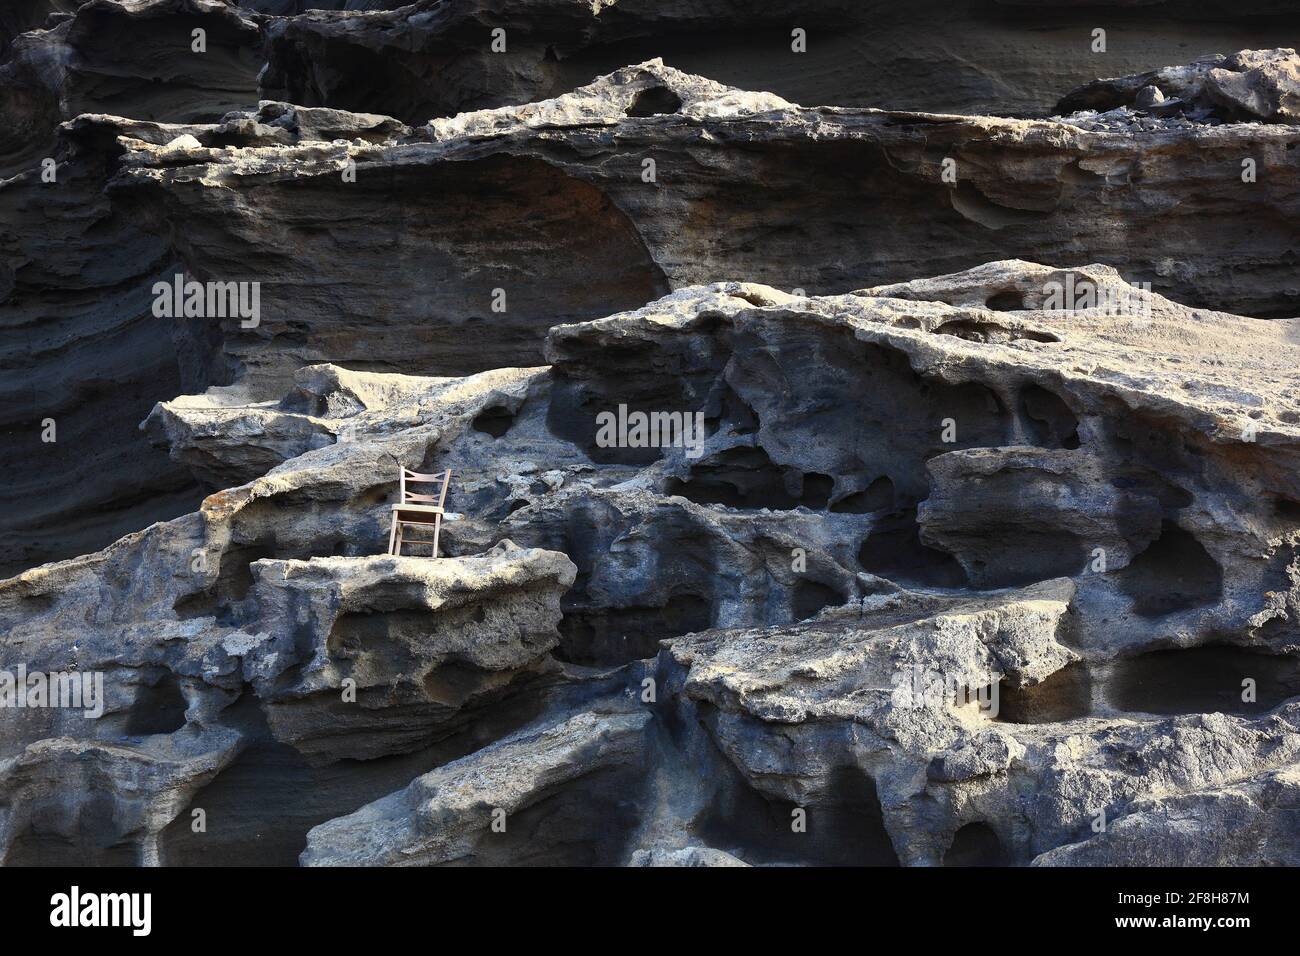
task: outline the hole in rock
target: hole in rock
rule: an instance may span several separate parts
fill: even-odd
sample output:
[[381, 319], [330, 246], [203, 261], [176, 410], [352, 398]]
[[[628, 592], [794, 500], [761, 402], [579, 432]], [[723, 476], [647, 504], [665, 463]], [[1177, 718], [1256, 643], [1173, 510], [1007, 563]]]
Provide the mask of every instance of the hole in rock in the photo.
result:
[[963, 825], [956, 833], [951, 845], [944, 857], [944, 866], [953, 867], [994, 866], [1004, 866], [1007, 862], [999, 839], [993, 829], [983, 822], [974, 822]]
[[999, 682], [996, 720], [1018, 724], [1035, 724], [1060, 722], [1088, 716], [1091, 712], [1091, 679], [1086, 665], [1082, 662], [1075, 662], [1065, 666], [1033, 686], [1014, 687], [1006, 680]]
[[92, 787], [100, 782], [107, 791], [113, 787], [108, 780], [97, 781], [93, 779], [84, 783], [86, 799], [78, 800], [70, 788], [58, 806], [38, 806], [31, 810], [31, 820], [13, 841], [2, 863], [7, 866], [56, 866], [71, 867], [104, 866], [136, 866], [140, 863], [138, 845], [129, 835], [121, 833], [115, 818], [115, 801], [109, 792], [96, 792]]
[[1133, 601], [1133, 612], [1142, 617], [1158, 617], [1181, 610], [1213, 603], [1220, 598], [1222, 591], [1222, 576], [1220, 567], [1193, 534], [1165, 519], [1157, 539], [1119, 572], [1120, 587]]
[[1299, 502], [1280, 496], [1273, 499], [1275, 515], [1288, 521], [1300, 521], [1300, 502]]
[[834, 482], [829, 476], [814, 473], [802, 474], [795, 469], [775, 466], [763, 448], [730, 448], [692, 467], [686, 480], [672, 478], [666, 483], [665, 494], [678, 495], [700, 504], [715, 504], [744, 509], [789, 510], [801, 506], [821, 510], [826, 507]]
[[658, 653], [660, 640], [709, 629], [712, 625], [713, 612], [710, 600], [688, 593], [673, 596], [664, 607], [580, 608], [566, 610], [559, 624], [561, 642], [554, 654], [558, 659], [585, 666], [612, 666], [652, 657]]
[[704, 842], [754, 865], [791, 864], [846, 866], [896, 866], [900, 863], [886, 830], [875, 784], [870, 776], [856, 767], [837, 768], [830, 779], [825, 797], [806, 807], [806, 833], [792, 830], [796, 803], [767, 797], [750, 788], [733, 769], [694, 827]]
[[772, 305], [773, 301], [769, 298], [752, 290], [745, 289], [730, 293], [729, 294], [752, 305], [760, 308]]
[[1060, 181], [1067, 184], [1089, 186], [1105, 180], [1105, 176], [1082, 168], [1080, 160], [1076, 160], [1059, 169], [1057, 176]]
[[479, 432], [485, 433], [494, 438], [499, 438], [505, 435], [512, 425], [516, 416], [507, 408], [503, 406], [493, 406], [482, 411], [472, 420], [472, 427]]
[[[1295, 657], [1260, 654], [1229, 646], [1207, 646], [1197, 648], [1156, 651], [1112, 664], [1106, 690], [1108, 701], [1121, 711], [1167, 715], [1216, 712], [1235, 714], [1261, 713], [1300, 693], [1300, 664]], [[1255, 702], [1242, 701], [1245, 679], [1255, 681]]]
[[678, 113], [683, 103], [678, 95], [666, 86], [655, 86], [642, 91], [637, 94], [626, 112], [627, 117], [647, 117], [657, 115]]
[[[169, 866], [296, 866], [311, 828], [406, 787], [416, 777], [443, 764], [476, 751], [537, 719], [543, 703], [535, 694], [514, 694], [447, 729], [444, 738], [431, 745], [406, 753], [366, 760], [342, 759], [326, 764], [308, 761], [296, 749], [273, 738], [255, 698], [247, 695], [225, 713], [251, 737], [248, 746], [207, 785], [198, 791], [189, 804], [164, 830], [160, 843], [162, 863]], [[192, 810], [205, 810], [207, 833], [192, 833]], [[393, 711], [389, 716], [395, 725], [410, 730], [408, 714]]]
[[[978, 568], [979, 586], [991, 588], [1021, 586], [1054, 577], [1067, 577], [1081, 573], [1087, 566], [1090, 542], [1064, 530], [1038, 530], [1015, 526], [986, 526], [982, 529], [990, 544], [983, 558], [972, 559], [972, 566]], [[980, 542], [968, 540], [966, 547], [978, 547]]]
[[1021, 392], [1020, 397], [1022, 409], [1035, 441], [1040, 447], [1074, 449], [1079, 448], [1078, 420], [1063, 399], [1042, 387], [1030, 383]]
[[1013, 289], [998, 292], [990, 296], [984, 306], [991, 311], [1018, 311], [1024, 309], [1024, 298], [1022, 293]]
[[184, 619], [216, 616], [218, 609], [218, 604], [213, 594], [207, 590], [177, 598], [173, 605], [173, 609], [180, 618]]
[[185, 713], [188, 705], [175, 676], [169, 672], [165, 672], [152, 684], [137, 685], [135, 697], [128, 711], [122, 733], [131, 736], [141, 736], [172, 733], [185, 725], [186, 721]]
[[21, 612], [25, 615], [36, 615], [41, 614], [51, 609], [55, 602], [54, 595], [49, 593], [23, 595], [21, 602]]
[[844, 604], [847, 600], [839, 591], [822, 583], [801, 578], [794, 586], [792, 601], [793, 618], [798, 622], [814, 616], [826, 607], [836, 607]]
[[975, 342], [996, 344], [1022, 340], [1055, 343], [1060, 341], [1059, 337], [1052, 333], [1025, 328], [1011, 328], [994, 322], [963, 319], [953, 319], [934, 328], [934, 334], [949, 335]]
[[643, 767], [607, 767], [544, 791], [540, 798], [523, 809], [511, 813], [506, 833], [485, 832], [477, 841], [471, 858], [463, 862], [488, 866], [616, 866], [622, 864], [631, 851], [630, 840], [638, 831], [643, 812], [644, 774]]
[[831, 512], [862, 514], [893, 508], [895, 501], [895, 490], [893, 482], [885, 475], [873, 480], [866, 489], [848, 494], [830, 505]]
[[915, 507], [896, 512], [883, 519], [864, 540], [858, 552], [858, 562], [864, 571], [901, 583], [935, 587], [961, 587], [967, 583], [967, 575], [955, 558], [944, 552], [925, 546], [920, 540]]
[[810, 472], [802, 475], [802, 493], [798, 503], [813, 510], [825, 509], [834, 485], [834, 479], [826, 475]]
[[217, 616], [224, 624], [231, 620], [229, 605], [246, 599], [253, 582], [250, 564], [257, 560], [276, 557], [272, 548], [256, 544], [229, 547], [221, 556], [217, 580], [213, 588], [183, 597], [175, 602], [173, 609], [182, 618]]

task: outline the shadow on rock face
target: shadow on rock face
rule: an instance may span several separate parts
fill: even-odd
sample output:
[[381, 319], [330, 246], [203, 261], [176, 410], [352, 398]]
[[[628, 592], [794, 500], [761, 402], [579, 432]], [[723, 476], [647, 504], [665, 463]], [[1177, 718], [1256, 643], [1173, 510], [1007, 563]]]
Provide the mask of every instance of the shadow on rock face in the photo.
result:
[[598, 769], [578, 780], [544, 793], [526, 808], [513, 814], [505, 833], [493, 833], [478, 842], [472, 866], [615, 866], [624, 862], [630, 850], [629, 842], [641, 818], [643, 789], [641, 768], [609, 767]]
[[[537, 717], [538, 701], [525, 695], [511, 699], [435, 745], [412, 752], [370, 760], [344, 759], [325, 765], [307, 759], [294, 748], [273, 739], [254, 699], [236, 703], [234, 719], [244, 723], [252, 740], [245, 750], [196, 795], [164, 831], [160, 842], [163, 865], [194, 866], [296, 866], [310, 829], [403, 787], [415, 776], [471, 752]], [[205, 832], [194, 832], [194, 810], [204, 810]]]
[[[696, 834], [708, 844], [754, 865], [899, 866], [899, 861], [885, 828], [874, 780], [856, 767], [841, 767], [833, 774], [825, 797], [815, 805], [802, 808], [793, 803], [763, 796], [744, 784], [738, 775], [720, 789], [695, 827]], [[804, 810], [806, 829], [802, 833], [795, 828], [798, 810]]]
[[890, 515], [865, 538], [858, 554], [858, 562], [864, 571], [886, 577], [898, 583], [940, 587], [960, 587], [966, 584], [966, 574], [955, 558], [945, 552], [924, 546], [920, 540], [915, 507]]
[[1091, 679], [1086, 665], [1080, 661], [1065, 666], [1037, 684], [1017, 689], [1004, 679], [999, 686], [998, 720], [1015, 724], [1036, 724], [1060, 722], [1086, 716], [1091, 712]]
[[554, 655], [559, 659], [590, 666], [612, 666], [655, 656], [659, 649], [659, 641], [693, 631], [703, 631], [711, 626], [713, 614], [711, 602], [694, 594], [684, 593], [675, 596], [663, 607], [623, 607], [567, 610], [560, 623], [561, 643]]
[[[1300, 693], [1300, 662], [1294, 657], [1254, 653], [1230, 646], [1208, 646], [1196, 648], [1156, 651], [1110, 665], [1105, 691], [1111, 705], [1121, 711], [1167, 715], [1219, 712], [1229, 714], [1260, 714]], [[1253, 701], [1243, 699], [1243, 694], [1255, 696]]]
[[3, 861], [5, 866], [134, 866], [139, 864], [137, 844], [129, 836], [124, 838], [114, 822], [116, 799], [107, 792], [90, 798], [79, 806], [75, 827], [70, 836], [68, 827], [46, 815], [36, 815], [14, 840]]
[[1191, 608], [1213, 604], [1222, 595], [1222, 573], [1218, 564], [1194, 535], [1167, 520], [1162, 523], [1159, 537], [1119, 573], [1120, 586], [1133, 600], [1133, 611], [1141, 617], [1152, 618]]
[[944, 857], [943, 864], [948, 867], [1004, 866], [1007, 861], [1001, 842], [992, 828], [981, 822], [973, 822], [964, 825], [955, 834], [951, 845]]

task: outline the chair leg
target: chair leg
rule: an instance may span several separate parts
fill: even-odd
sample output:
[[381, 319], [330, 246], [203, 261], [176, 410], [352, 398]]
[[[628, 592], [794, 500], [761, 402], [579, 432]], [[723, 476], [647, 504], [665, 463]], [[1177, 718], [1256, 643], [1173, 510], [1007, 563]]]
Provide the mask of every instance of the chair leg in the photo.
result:
[[404, 524], [399, 520], [396, 527], [396, 537], [394, 554], [397, 556], [401, 556], [403, 542]]
[[435, 531], [433, 541], [433, 549], [432, 558], [439, 558], [439, 549], [438, 545], [440, 532], [441, 516], [440, 514], [435, 514]]
[[395, 554], [394, 545], [396, 539], [397, 525], [397, 512], [393, 511], [390, 529], [390, 535], [388, 547], [388, 553], [391, 555]]

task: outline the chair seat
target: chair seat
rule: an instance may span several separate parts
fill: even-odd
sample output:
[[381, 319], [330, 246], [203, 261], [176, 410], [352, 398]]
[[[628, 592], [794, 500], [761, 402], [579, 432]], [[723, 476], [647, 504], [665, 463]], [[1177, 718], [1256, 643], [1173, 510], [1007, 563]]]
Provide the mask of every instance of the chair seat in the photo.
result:
[[399, 512], [417, 512], [431, 514], [444, 514], [444, 508], [438, 506], [428, 505], [406, 504], [395, 504], [391, 506], [391, 510]]

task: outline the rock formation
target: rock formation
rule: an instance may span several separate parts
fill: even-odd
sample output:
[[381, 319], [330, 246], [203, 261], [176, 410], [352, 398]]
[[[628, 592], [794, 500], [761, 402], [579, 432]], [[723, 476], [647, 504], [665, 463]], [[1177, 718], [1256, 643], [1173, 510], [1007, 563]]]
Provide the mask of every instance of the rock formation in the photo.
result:
[[[1145, 833], [1142, 859], [1173, 861], [1150, 847], [1160, 816], [1191, 800], [1212, 826], [1225, 800], [1245, 801], [1262, 832], [1288, 804], [1278, 795], [1300, 742], [1294, 713], [1300, 436], [1294, 324], [1197, 311], [1131, 288], [1107, 267], [1069, 270], [1005, 261], [960, 274], [835, 296], [800, 297], [752, 283], [688, 288], [634, 311], [551, 331], [545, 367], [436, 379], [310, 367], [281, 402], [234, 402], [227, 387], [158, 406], [148, 428], [206, 480], [246, 481], [206, 499], [200, 512], [131, 535], [101, 553], [32, 570], [0, 585], [8, 655], [21, 650], [35, 672], [75, 666], [106, 672], [105, 711], [88, 739], [77, 716], [42, 710], [5, 741], [26, 797], [4, 833], [9, 859], [135, 852], [140, 860], [183, 861], [200, 851], [182, 824], [189, 811], [259, 813], [222, 789], [223, 775], [302, 780], [360, 758], [354, 778], [322, 794], [314, 817], [257, 818], [271, 845], [303, 849], [303, 863], [578, 862], [813, 862], [1122, 862], [1135, 852], [1089, 836], [1098, 811]], [[380, 557], [397, 464], [458, 475], [445, 560]], [[706, 429], [697, 448], [603, 448], [592, 423], [616, 406], [701, 411]], [[89, 790], [47, 807], [31, 782], [72, 763], [125, 788], [147, 768], [159, 794], [128, 816]], [[1130, 314], [1044, 305], [1054, 282], [1132, 294]], [[1267, 850], [1221, 847], [1219, 861], [1295, 861], [1284, 840]], [[937, 674], [971, 699], [957, 707], [927, 701]], [[788, 830], [794, 807], [811, 815], [808, 842]], [[493, 810], [519, 822], [494, 841]]]
[[[837, 0], [630, 0], [594, 3], [577, 0], [446, 0], [352, 0], [310, 5], [340, 8], [266, 20], [267, 66], [261, 78], [265, 96], [306, 105], [391, 114], [412, 123], [478, 108], [520, 104], [556, 95], [621, 66], [658, 56], [682, 70], [743, 88], [771, 91], [795, 102], [950, 112], [1045, 115], [1063, 91], [1107, 69], [1121, 74], [1184, 58], [1188, 50], [1227, 50], [1297, 44], [1300, 32], [1278, 14], [1295, 12], [1292, 3], [1259, 0], [1233, 4], [1201, 0], [1162, 0], [1109, 4], [1103, 13], [1084, 3], [1011, 0], [977, 3], [924, 0], [907, 4]], [[1098, 49], [1094, 29], [1106, 30], [1104, 49]], [[788, 56], [797, 41], [804, 46], [800, 56]]]
[[1060, 110], [1071, 113], [1090, 108], [1107, 110], [1132, 106], [1158, 115], [1189, 114], [1199, 120], [1271, 122], [1293, 124], [1300, 118], [1300, 57], [1291, 49], [1240, 52], [1229, 57], [1219, 55], [1209, 56], [1185, 66], [1171, 67], [1116, 79], [1094, 81], [1069, 94], [1057, 105]]
[[[0, 618], [0, 860], [7, 864], [604, 865], [1300, 865], [1293, 818], [1300, 745], [1300, 290], [1296, 280], [1300, 63], [1272, 4], [962, 5], [906, 50], [923, 10], [881, 5], [430, 0], [413, 3], [183, 0], [19, 3], [0, 18], [0, 366], [4, 371]], [[440, 560], [384, 553], [400, 467], [453, 473]], [[757, 54], [807, 24], [810, 59]], [[986, 58], [946, 64], [934, 52], [960, 32]], [[1246, 37], [1181, 67], [1178, 42]], [[1097, 69], [1087, 46], [1091, 22], [1107, 28], [1114, 56]], [[1170, 20], [1180, 27], [1143, 52], [1123, 39]], [[1039, 41], [1013, 54], [989, 49], [1032, 33]]]
[[[107, 487], [97, 501], [109, 526], [94, 533], [57, 494], [23, 517], [4, 547], [10, 568], [79, 551], [151, 518], [168, 517], [199, 494], [143, 449], [134, 427], [153, 401], [216, 384], [245, 383], [258, 401], [278, 395], [301, 365], [330, 361], [372, 370], [454, 374], [538, 362], [545, 328], [634, 306], [674, 288], [727, 275], [815, 292], [837, 292], [1017, 255], [1077, 266], [1102, 258], [1137, 280], [1192, 304], [1272, 317], [1296, 311], [1293, 271], [1296, 127], [1283, 124], [1209, 126], [1170, 120], [1145, 134], [1055, 122], [797, 108], [769, 94], [744, 94], [652, 62], [620, 71], [552, 102], [463, 115], [415, 129], [384, 117], [270, 104], [216, 124], [164, 124], [87, 115], [62, 126], [58, 190], [29, 170], [0, 193], [14, 224], [6, 238], [14, 262], [11, 321], [32, 332], [13, 381], [15, 415], [28, 433], [52, 415], [105, 459], [127, 459], [100, 471]], [[149, 290], [182, 274], [208, 281], [261, 283], [260, 322], [198, 322], [154, 316]], [[53, 246], [96, 258], [72, 287]], [[34, 484], [76, 463], [42, 448]], [[70, 376], [76, 385], [47, 396], [45, 382], [86, 361], [97, 369]], [[85, 383], [103, 380], [123, 399], [106, 413]], [[44, 211], [52, 193], [68, 210], [52, 235]], [[1242, 160], [1256, 163], [1256, 181], [1242, 182]]]

